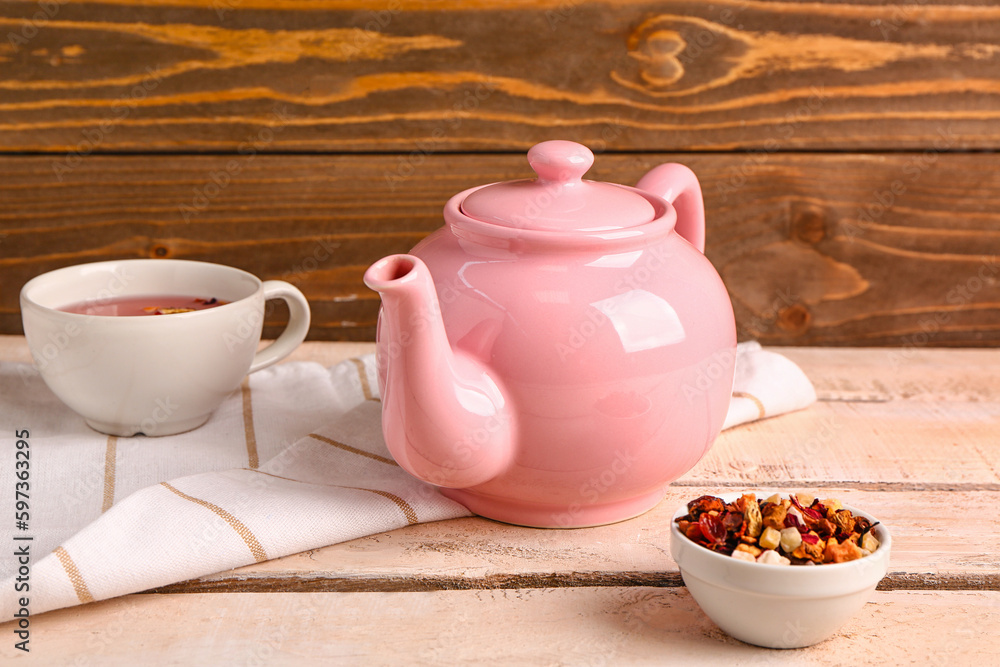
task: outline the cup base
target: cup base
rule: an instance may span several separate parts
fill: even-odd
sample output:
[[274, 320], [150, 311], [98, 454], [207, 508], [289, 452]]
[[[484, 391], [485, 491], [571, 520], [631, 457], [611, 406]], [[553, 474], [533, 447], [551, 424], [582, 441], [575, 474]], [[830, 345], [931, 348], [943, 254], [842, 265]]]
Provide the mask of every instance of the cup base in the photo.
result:
[[101, 433], [121, 437], [132, 437], [140, 434], [149, 437], [157, 437], [180, 434], [198, 428], [207, 422], [212, 413], [186, 419], [157, 423], [151, 433], [144, 433], [141, 426], [121, 424], [85, 419], [88, 426]]

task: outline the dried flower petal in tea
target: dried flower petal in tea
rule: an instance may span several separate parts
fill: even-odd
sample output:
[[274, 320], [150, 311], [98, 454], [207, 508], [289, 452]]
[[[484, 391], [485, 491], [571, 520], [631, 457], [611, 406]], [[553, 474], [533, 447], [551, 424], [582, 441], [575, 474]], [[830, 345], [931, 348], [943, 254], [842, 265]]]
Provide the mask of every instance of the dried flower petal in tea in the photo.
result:
[[689, 539], [709, 549], [743, 560], [783, 565], [836, 563], [859, 559], [871, 554], [879, 547], [879, 540], [871, 533], [875, 525], [864, 517], [855, 515], [835, 499], [819, 499], [805, 493], [791, 494], [787, 499], [776, 494], [765, 500], [758, 500], [754, 494], [747, 492], [730, 504], [717, 497], [706, 495], [687, 503], [688, 514], [677, 519], [678, 529]]

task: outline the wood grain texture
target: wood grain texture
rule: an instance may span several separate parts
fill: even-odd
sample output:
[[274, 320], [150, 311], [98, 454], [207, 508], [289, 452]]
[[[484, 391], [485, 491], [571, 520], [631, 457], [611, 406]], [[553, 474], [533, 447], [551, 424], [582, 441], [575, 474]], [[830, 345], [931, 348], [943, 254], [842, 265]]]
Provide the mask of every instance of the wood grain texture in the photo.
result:
[[[1000, 232], [995, 213], [1000, 207], [1000, 164], [990, 155], [929, 152], [894, 154], [800, 154], [762, 151], [743, 155], [601, 154], [589, 177], [630, 184], [659, 162], [682, 161], [695, 169], [707, 198], [708, 254], [729, 287], [742, 337], [786, 345], [891, 345], [911, 347], [1000, 344]], [[58, 171], [66, 156], [0, 157], [0, 333], [20, 332], [17, 295], [21, 285], [35, 274], [73, 263], [123, 257], [171, 257], [215, 261], [238, 266], [266, 278], [283, 278], [300, 286], [314, 307], [313, 339], [372, 340], [378, 299], [360, 280], [366, 266], [386, 254], [405, 251], [442, 224], [441, 209], [449, 197], [470, 186], [532, 175], [522, 155], [405, 155], [272, 156], [250, 153], [225, 156], [92, 156], [67, 171]], [[282, 312], [270, 313], [265, 335], [276, 336]]]
[[[1000, 354], [993, 350], [973, 348], [946, 350], [914, 346], [894, 349], [826, 348], [787, 347], [775, 349], [804, 369], [814, 386], [821, 402], [901, 402], [974, 403], [995, 401], [1000, 395]], [[328, 346], [313, 344], [314, 348], [323, 349]]]
[[[1000, 357], [993, 350], [784, 348], [779, 351], [799, 365], [815, 385], [820, 400], [809, 409], [725, 431], [699, 465], [675, 483], [663, 503], [636, 520], [595, 528], [565, 531], [542, 531], [473, 518], [416, 525], [164, 587], [159, 592], [294, 592], [413, 591], [462, 589], [636, 586], [674, 587], [682, 584], [668, 551], [669, 523], [673, 510], [700, 494], [755, 488], [760, 492], [806, 490], [821, 496], [833, 496], [874, 513], [892, 530], [894, 541], [891, 572], [882, 585], [883, 590], [1000, 590], [995, 554], [1000, 553], [1000, 522], [984, 510], [1000, 502], [1000, 452], [993, 446], [1000, 421]], [[373, 352], [373, 344], [306, 342], [288, 361], [310, 360], [329, 366], [349, 357]], [[0, 360], [27, 362], [27, 345], [22, 337], [0, 336]], [[980, 518], [967, 521], [970, 510]]]
[[[823, 497], [835, 497], [876, 514], [894, 535], [890, 572], [880, 584], [880, 590], [1000, 590], [1000, 576], [994, 555], [1000, 547], [1000, 523], [991, 518], [974, 526], [964, 519], [970, 508], [985, 508], [1000, 500], [1000, 490], [977, 492], [945, 491], [901, 491], [888, 484], [862, 491], [852, 485], [787, 483], [758, 488], [749, 483], [696, 486], [677, 484], [662, 503], [641, 518], [609, 526], [568, 531], [539, 531], [474, 517], [417, 525], [158, 588], [156, 593], [251, 592], [393, 592], [451, 590], [631, 586], [675, 587], [683, 585], [676, 563], [669, 554], [669, 527], [674, 510], [700, 495], [757, 488], [759, 494], [805, 490]], [[927, 507], [935, 507], [933, 522], [927, 519]]]
[[[789, 651], [766, 650], [727, 637], [701, 611], [685, 589], [607, 587], [520, 590], [359, 593], [136, 595], [48, 613], [31, 619], [31, 658], [49, 665], [73, 661], [107, 666], [145, 664], [153, 657], [161, 664], [374, 665], [641, 665], [692, 664], [733, 667], [757, 665], [905, 664], [990, 665], [1000, 660], [1000, 649], [995, 639], [1000, 629], [1000, 592], [878, 592], [832, 639], [811, 647]], [[7, 643], [0, 648], [3, 658], [15, 652]], [[10, 635], [11, 623], [5, 623], [0, 631]]]
[[[482, 664], [485, 656], [499, 664], [663, 664], [664, 659], [710, 665], [800, 664], [994, 664], [1000, 657], [995, 637], [1000, 630], [1000, 523], [989, 510], [1000, 501], [995, 433], [1000, 417], [996, 388], [1000, 359], [993, 350], [798, 348], [781, 349], [814, 380], [821, 401], [807, 410], [728, 430], [698, 467], [673, 486], [665, 502], [637, 519], [592, 529], [537, 530], [472, 518], [417, 525], [278, 559], [157, 590], [31, 617], [32, 657], [53, 664], [69, 661], [130, 665], [154, 655], [163, 662], [182, 664], [223, 661], [251, 664]], [[894, 542], [889, 574], [871, 600], [830, 642], [792, 652], [765, 651], [728, 638], [702, 614], [683, 586], [668, 550], [668, 527], [673, 508], [702, 493], [765, 485], [784, 490], [807, 488], [820, 495], [834, 495], [876, 514], [891, 529]], [[296, 354], [325, 364], [372, 349], [372, 344], [306, 343]], [[24, 360], [24, 338], [0, 336], [0, 360]], [[829, 435], [827, 407], [852, 426]], [[959, 449], [946, 433], [965, 429]], [[914, 423], [909, 433], [886, 437], [906, 427], [899, 415]], [[4, 644], [0, 657], [15, 652]]]
[[4, 0], [0, 10], [0, 150], [95, 153], [111, 151], [233, 151], [248, 143], [266, 151], [416, 151], [521, 150], [554, 134], [615, 150], [927, 149], [947, 133], [951, 149], [994, 149], [999, 144], [1000, 10], [987, 1], [947, 0], [924, 3], [751, 1], [507, 2], [275, 2], [232, 0], [35, 2]]
[[[780, 351], [798, 364], [814, 382], [821, 401], [806, 410], [724, 431], [702, 462], [673, 485], [663, 502], [646, 514], [631, 521], [594, 528], [564, 531], [542, 531], [473, 518], [417, 525], [165, 587], [161, 592], [404, 591], [464, 589], [635, 586], [675, 587], [682, 583], [668, 549], [670, 520], [675, 509], [701, 494], [754, 488], [763, 493], [805, 490], [871, 511], [890, 528], [894, 539], [890, 573], [881, 585], [883, 590], [1000, 590], [1000, 577], [995, 554], [1000, 553], [1000, 521], [984, 512], [1000, 500], [1000, 451], [992, 447], [1000, 422], [1000, 357], [991, 350], [918, 350], [784, 348]], [[982, 518], [967, 521], [970, 510]], [[314, 343], [319, 350], [330, 344]]]

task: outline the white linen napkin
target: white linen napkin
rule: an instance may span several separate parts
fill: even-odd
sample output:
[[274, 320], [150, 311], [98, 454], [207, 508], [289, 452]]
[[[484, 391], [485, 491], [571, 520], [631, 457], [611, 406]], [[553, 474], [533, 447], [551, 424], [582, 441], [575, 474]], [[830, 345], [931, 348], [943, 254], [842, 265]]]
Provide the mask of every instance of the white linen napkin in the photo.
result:
[[[0, 622], [10, 620], [24, 606], [31, 614], [137, 592], [408, 525], [470, 515], [468, 510], [408, 475], [393, 461], [382, 440], [373, 355], [366, 355], [326, 369], [317, 363], [288, 362], [251, 375], [204, 426], [188, 433], [158, 438], [118, 438], [95, 433], [53, 396], [31, 365], [0, 363], [0, 452], [0, 498], [14, 499], [19, 488], [27, 497], [23, 530], [13, 516], [0, 525], [0, 545], [10, 553], [28, 554], [23, 558], [0, 556]], [[726, 427], [805, 407], [816, 399], [811, 383], [794, 363], [753, 343], [738, 346], [736, 385]], [[15, 467], [19, 439], [27, 443], [28, 466]]]
[[733, 394], [723, 429], [727, 429], [740, 424], [805, 408], [815, 402], [817, 397], [813, 386], [802, 370], [788, 358], [778, 353], [763, 349], [756, 340], [738, 344]]

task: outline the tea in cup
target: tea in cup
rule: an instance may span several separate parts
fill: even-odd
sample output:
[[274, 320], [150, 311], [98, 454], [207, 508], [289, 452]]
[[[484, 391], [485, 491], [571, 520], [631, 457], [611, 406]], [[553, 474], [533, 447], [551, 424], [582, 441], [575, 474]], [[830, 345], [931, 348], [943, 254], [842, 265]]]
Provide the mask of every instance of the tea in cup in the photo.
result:
[[[48, 387], [95, 430], [117, 436], [177, 434], [203, 425], [225, 398], [238, 388], [246, 375], [274, 364], [289, 354], [305, 339], [310, 323], [309, 305], [303, 294], [290, 283], [274, 280], [264, 281], [238, 268], [204, 262], [164, 259], [135, 259], [92, 263], [58, 269], [33, 278], [22, 287], [20, 301], [25, 336], [35, 364]], [[259, 351], [266, 300], [283, 299], [291, 311], [287, 327], [273, 343]]]

